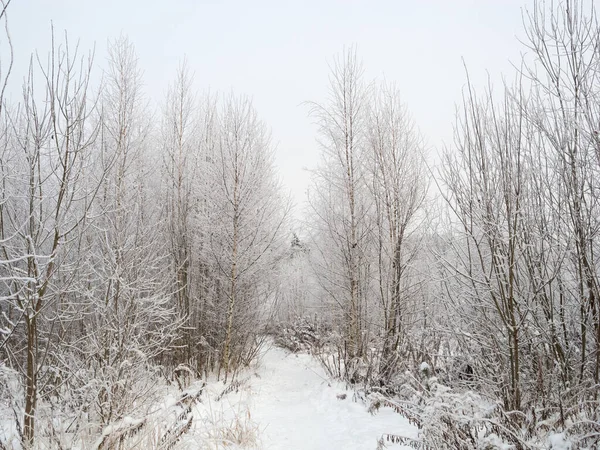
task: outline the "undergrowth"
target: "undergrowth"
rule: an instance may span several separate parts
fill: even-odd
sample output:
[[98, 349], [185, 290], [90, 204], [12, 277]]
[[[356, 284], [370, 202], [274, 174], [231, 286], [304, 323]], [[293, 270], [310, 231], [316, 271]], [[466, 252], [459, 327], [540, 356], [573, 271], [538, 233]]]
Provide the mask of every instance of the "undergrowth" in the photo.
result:
[[[354, 400], [364, 402], [369, 412], [374, 415], [382, 408], [390, 408], [420, 429], [419, 440], [392, 434], [383, 434], [376, 445], [379, 450], [391, 445], [400, 444], [423, 450], [443, 449], [470, 450], [533, 450], [550, 449], [559, 450], [596, 449], [600, 444], [600, 423], [592, 419], [599, 412], [581, 405], [562, 410], [544, 410], [532, 400], [525, 411], [508, 411], [501, 399], [485, 388], [469, 365], [453, 363], [432, 368], [429, 363], [417, 359], [414, 352], [398, 353], [391, 376], [389, 371], [382, 375], [382, 342], [376, 340], [370, 342], [362, 357], [350, 357], [341, 336], [314, 319], [300, 318], [294, 322], [282, 327], [275, 337], [276, 344], [293, 352], [303, 351], [312, 354], [321, 364], [330, 377], [345, 381], [355, 389]], [[593, 398], [593, 393], [587, 396]]]

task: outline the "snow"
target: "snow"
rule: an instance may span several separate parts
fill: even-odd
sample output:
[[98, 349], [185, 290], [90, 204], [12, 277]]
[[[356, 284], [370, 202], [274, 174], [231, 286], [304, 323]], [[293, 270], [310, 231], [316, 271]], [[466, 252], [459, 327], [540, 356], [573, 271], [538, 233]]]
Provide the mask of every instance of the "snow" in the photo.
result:
[[565, 433], [556, 433], [549, 435], [548, 440], [549, 448], [553, 450], [571, 450], [572, 446], [570, 442], [566, 438]]
[[[152, 448], [167, 436], [174, 436], [189, 423], [191, 427], [183, 431], [172, 447], [178, 450], [256, 449], [265, 450], [375, 450], [379, 439], [386, 434], [418, 439], [419, 430], [393, 410], [383, 407], [374, 415], [367, 413], [367, 406], [360, 400], [355, 400], [354, 391], [341, 382], [330, 381], [317, 361], [309, 354], [294, 354], [270, 344], [261, 355], [258, 362], [238, 375], [234, 384], [214, 380], [193, 382], [183, 393], [175, 385], [165, 386], [165, 391], [159, 403], [155, 403], [150, 414], [138, 417], [126, 417], [105, 427], [95, 439], [95, 449], [103, 439], [118, 439], [130, 429], [135, 432], [129, 434], [124, 448]], [[8, 413], [0, 416], [0, 436], [4, 442], [11, 442], [15, 450], [19, 448], [13, 423]], [[410, 447], [386, 442], [390, 449], [409, 449]], [[70, 448], [89, 448], [77, 445]]]
[[[353, 401], [353, 391], [346, 389], [344, 384], [328, 380], [321, 366], [308, 354], [292, 354], [282, 349], [272, 346], [263, 354], [257, 371], [251, 382], [250, 411], [261, 432], [262, 447], [266, 450], [319, 450], [336, 449], [355, 450], [376, 449], [378, 440], [385, 434], [393, 434], [416, 439], [418, 435], [418, 429], [408, 423], [408, 420], [389, 409], [382, 408], [376, 415], [370, 415], [362, 401]], [[392, 448], [411, 448], [407, 446], [396, 445]], [[342, 394], [347, 394], [345, 399], [338, 398]]]
[[477, 448], [500, 450], [514, 450], [514, 446], [503, 442], [502, 439], [495, 434], [491, 434], [484, 438], [479, 442], [479, 447]]

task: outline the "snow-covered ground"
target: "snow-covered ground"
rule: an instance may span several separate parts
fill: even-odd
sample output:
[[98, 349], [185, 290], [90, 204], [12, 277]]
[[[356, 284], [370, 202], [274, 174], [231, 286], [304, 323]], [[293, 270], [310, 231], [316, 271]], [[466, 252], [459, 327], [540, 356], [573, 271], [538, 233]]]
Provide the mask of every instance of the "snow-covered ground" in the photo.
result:
[[[388, 433], [416, 438], [418, 430], [405, 419], [391, 410], [382, 409], [375, 415], [369, 414], [364, 403], [352, 401], [353, 391], [346, 391], [344, 384], [331, 382], [326, 377], [322, 368], [309, 354], [291, 354], [284, 350], [273, 346], [262, 355], [256, 377], [252, 382], [252, 393], [251, 410], [262, 431], [262, 442], [264, 450], [321, 450], [336, 449], [355, 450], [376, 449], [378, 438]], [[346, 394], [346, 399], [339, 399], [340, 394]], [[396, 444], [393, 448], [404, 448]]]
[[[135, 418], [127, 417], [119, 422], [106, 427], [99, 437], [97, 430], [87, 438], [65, 446], [82, 450], [106, 448], [101, 442], [108, 439], [119, 439], [122, 434], [118, 431], [139, 427], [139, 431], [127, 435], [124, 448], [171, 448], [179, 450], [236, 450], [240, 449], [273, 450], [375, 450], [379, 439], [387, 433], [416, 439], [419, 431], [405, 419], [390, 409], [382, 408], [372, 416], [363, 401], [353, 399], [354, 393], [342, 383], [329, 380], [319, 363], [308, 354], [294, 354], [270, 344], [263, 352], [257, 363], [239, 375], [236, 382], [224, 385], [222, 381], [194, 382], [182, 393], [175, 385], [161, 386], [164, 393], [161, 401], [151, 406], [149, 415]], [[7, 409], [0, 417], [0, 439], [11, 448], [20, 449], [11, 411]], [[54, 445], [41, 435], [38, 442], [40, 448], [50, 448]], [[392, 449], [405, 449], [410, 447], [385, 442]], [[66, 433], [63, 441], [69, 443]]]
[[[209, 383], [203, 401], [197, 405], [195, 425], [184, 440], [190, 442], [203, 434], [202, 429], [217, 430], [210, 432], [213, 444], [210, 448], [230, 448], [224, 436], [245, 436], [247, 443], [234, 448], [254, 448], [268, 450], [375, 450], [379, 439], [385, 434], [393, 434], [413, 438], [417, 438], [418, 430], [405, 419], [391, 410], [383, 408], [375, 415], [368, 414], [366, 405], [361, 400], [353, 401], [353, 390], [347, 390], [344, 384], [329, 380], [318, 362], [308, 354], [295, 354], [271, 345], [263, 353], [256, 367], [239, 377], [241, 384], [239, 390], [222, 396], [219, 401], [215, 401], [223, 387], [223, 383]], [[410, 448], [397, 444], [389, 444], [394, 449]]]

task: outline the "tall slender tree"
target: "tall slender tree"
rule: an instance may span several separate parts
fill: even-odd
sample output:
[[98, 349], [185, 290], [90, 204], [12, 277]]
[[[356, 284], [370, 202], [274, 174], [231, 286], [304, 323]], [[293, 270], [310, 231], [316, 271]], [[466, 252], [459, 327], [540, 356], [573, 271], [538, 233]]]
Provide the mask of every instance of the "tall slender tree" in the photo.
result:
[[317, 123], [322, 151], [322, 167], [314, 173], [315, 186], [309, 200], [319, 222], [318, 227], [322, 232], [321, 252], [326, 246], [329, 250], [322, 261], [326, 268], [321, 273], [321, 284], [330, 297], [340, 308], [345, 345], [350, 358], [364, 355], [364, 329], [365, 299], [368, 282], [368, 262], [366, 258], [367, 238], [370, 226], [369, 203], [366, 195], [365, 162], [365, 122], [367, 110], [367, 88], [363, 79], [363, 67], [357, 57], [355, 48], [346, 50], [334, 60], [330, 75], [329, 103], [323, 105], [310, 102], [310, 111]]
[[225, 97], [219, 115], [219, 134], [210, 175], [211, 184], [209, 216], [213, 224], [210, 233], [210, 250], [214, 263], [223, 282], [220, 293], [225, 299], [224, 331], [220, 366], [226, 377], [248, 358], [247, 353], [254, 348], [260, 317], [264, 315], [269, 293], [265, 288], [274, 270], [275, 259], [279, 257], [283, 231], [288, 208], [281, 192], [281, 188], [274, 169], [274, 155], [269, 133], [265, 125], [259, 118], [249, 98], [230, 95]]
[[[71, 53], [66, 38], [64, 46], [56, 46], [53, 37], [51, 51], [46, 65], [38, 58], [32, 58], [22, 101], [6, 122], [10, 127], [11, 140], [5, 142], [4, 155], [9, 157], [2, 162], [10, 165], [10, 176], [3, 180], [2, 223], [2, 259], [5, 299], [9, 303], [7, 319], [21, 330], [6, 341], [13, 364], [20, 368], [24, 377], [23, 445], [28, 448], [33, 446], [38, 399], [51, 371], [49, 365], [54, 346], [62, 337], [54, 330], [66, 327], [72, 320], [73, 309], [61, 300], [71, 292], [78, 262], [75, 250], [92, 201], [99, 188], [99, 183], [84, 183], [84, 174], [91, 172], [92, 155], [99, 128], [90, 120], [96, 109], [96, 102], [91, 95], [90, 82], [93, 55], [80, 59], [76, 53]], [[42, 85], [42, 94], [34, 89]]]
[[418, 239], [415, 233], [425, 215], [419, 213], [424, 204], [427, 191], [424, 168], [424, 143], [405, 105], [401, 103], [398, 88], [383, 83], [374, 90], [369, 110], [367, 141], [371, 156], [370, 184], [374, 207], [377, 263], [378, 292], [383, 313], [384, 342], [383, 347], [381, 375], [388, 380], [397, 366], [398, 348], [408, 337], [409, 316], [414, 314], [414, 304], [417, 297], [415, 289], [418, 285], [412, 265], [417, 257]]

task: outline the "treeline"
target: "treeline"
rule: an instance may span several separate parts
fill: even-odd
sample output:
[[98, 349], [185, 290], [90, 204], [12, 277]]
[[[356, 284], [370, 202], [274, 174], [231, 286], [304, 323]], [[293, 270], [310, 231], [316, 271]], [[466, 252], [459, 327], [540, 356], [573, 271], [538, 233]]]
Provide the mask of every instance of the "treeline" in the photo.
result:
[[322, 156], [309, 191], [306, 227], [288, 243], [287, 203], [275, 174], [270, 134], [247, 97], [199, 95], [185, 63], [180, 67], [160, 109], [153, 112], [142, 88], [142, 78], [132, 44], [123, 37], [111, 43], [102, 82], [95, 84], [93, 56], [81, 58], [67, 43], [53, 43], [49, 58], [33, 57], [19, 101], [7, 102], [3, 94], [13, 86], [10, 71], [1, 73], [0, 132], [0, 314], [1, 400], [12, 409], [24, 448], [56, 432], [55, 411], [90, 436], [127, 417], [143, 417], [158, 397], [157, 377], [214, 375], [227, 381], [256, 357], [267, 332], [309, 347], [332, 374], [356, 385], [373, 412], [388, 405], [421, 427], [421, 448], [504, 448], [539, 448], [544, 435], [565, 431], [579, 447], [597, 445], [600, 365], [600, 202], [600, 29], [593, 1], [569, 0], [553, 5], [537, 4], [524, 14], [524, 56], [503, 86], [475, 87], [468, 78], [455, 124], [455, 140], [440, 152], [437, 167], [395, 84], [366, 80], [355, 49], [348, 49], [332, 61], [328, 102], [306, 104], [317, 127]]
[[[533, 435], [565, 430], [582, 438], [578, 445], [597, 443], [600, 363], [600, 293], [599, 288], [600, 200], [600, 29], [594, 3], [570, 0], [550, 5], [536, 1], [531, 11], [524, 10], [524, 57], [502, 87], [477, 89], [468, 78], [455, 124], [455, 140], [442, 151], [437, 169], [427, 162], [426, 148], [394, 85], [366, 81], [354, 48], [346, 51], [335, 60], [331, 70], [329, 102], [311, 105], [322, 148], [322, 164], [315, 172], [309, 200], [313, 224], [310, 257], [325, 311], [315, 325], [332, 331], [318, 349], [332, 373], [370, 389], [386, 386], [389, 395], [405, 395], [423, 407], [423, 397], [441, 395], [444, 399], [426, 413], [437, 417], [423, 438], [426, 445], [473, 449], [484, 435], [495, 433], [517, 448], [528, 448]], [[455, 402], [437, 383], [483, 395], [470, 414], [455, 406], [443, 417], [444, 401]], [[436, 379], [419, 387], [421, 397], [406, 393], [407, 371]], [[486, 418], [485, 404], [500, 408]], [[417, 421], [426, 429], [429, 418]]]
[[[185, 64], [180, 67], [159, 112], [149, 107], [133, 45], [124, 37], [109, 43], [107, 66], [98, 85], [93, 55], [82, 57], [66, 40], [60, 44], [53, 39], [49, 56], [33, 56], [19, 101], [0, 103], [0, 351], [6, 388], [17, 378], [23, 386], [19, 394], [3, 387], [3, 404], [13, 410], [24, 448], [33, 447], [40, 433], [46, 438], [73, 420], [76, 430], [98, 436], [105, 426], [126, 417], [143, 417], [148, 398], [158, 398], [156, 377], [187, 373], [196, 378], [211, 372], [226, 378], [253, 359], [262, 338], [260, 327], [266, 316], [275, 265], [281, 254], [281, 239], [288, 207], [273, 168], [273, 148], [268, 130], [247, 97], [234, 95], [206, 96], [196, 94], [191, 74]], [[2, 82], [12, 90], [12, 79], [4, 72]], [[55, 414], [66, 419], [57, 425]]]

